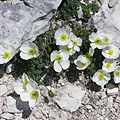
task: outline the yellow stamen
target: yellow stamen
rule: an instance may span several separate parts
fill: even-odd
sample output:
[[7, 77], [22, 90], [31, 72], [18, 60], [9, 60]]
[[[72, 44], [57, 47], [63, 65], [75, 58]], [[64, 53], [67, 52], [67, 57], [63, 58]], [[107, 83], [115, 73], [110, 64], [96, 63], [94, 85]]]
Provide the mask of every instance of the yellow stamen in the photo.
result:
[[9, 52], [5, 52], [3, 58], [6, 59], [10, 59], [10, 58], [12, 54]]
[[106, 65], [106, 69], [107, 67], [109, 69], [111, 66], [110, 62], [109, 64], [108, 62]]
[[63, 34], [60, 36], [60, 40], [62, 41], [66, 41], [67, 39], [67, 35]]
[[34, 90], [30, 93], [31, 100], [32, 99], [38, 99], [39, 95], [38, 91]]
[[26, 90], [26, 86], [28, 83], [28, 81], [25, 81], [23, 84], [23, 89]]
[[56, 54], [55, 59], [57, 62], [57, 63], [61, 63], [62, 61], [62, 56], [58, 55], [57, 56]]
[[81, 63], [82, 67], [86, 67], [87, 65], [87, 63]]
[[98, 77], [99, 79], [103, 79], [104, 78], [104, 74], [103, 73], [99, 73]]
[[109, 43], [110, 42], [108, 38], [106, 36], [103, 40], [104, 43]]
[[95, 40], [94, 38], [94, 43], [97, 45], [101, 45], [101, 39], [100, 38], [96, 38]]
[[29, 56], [33, 56], [37, 54], [37, 53], [36, 49], [30, 49], [28, 52]]
[[115, 76], [118, 77], [120, 77], [120, 71], [118, 70], [115, 71]]
[[113, 55], [114, 52], [111, 48], [108, 52], [109, 55]]
[[74, 40], [73, 42], [72, 40], [72, 45], [75, 46], [79, 43], [78, 42]]
[[67, 51], [69, 53], [71, 50], [71, 48], [66, 48], [65, 51]]

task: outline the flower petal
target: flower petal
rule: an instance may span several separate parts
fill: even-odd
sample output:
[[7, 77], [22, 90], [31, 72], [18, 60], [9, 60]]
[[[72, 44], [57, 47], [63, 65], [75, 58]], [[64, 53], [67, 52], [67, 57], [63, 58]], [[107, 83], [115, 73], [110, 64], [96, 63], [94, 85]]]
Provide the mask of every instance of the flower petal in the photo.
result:
[[70, 65], [70, 61], [69, 60], [65, 60], [60, 63], [63, 69], [67, 69]]
[[23, 82], [28, 81], [29, 81], [29, 80], [28, 76], [24, 73], [23, 72], [22, 78]]
[[59, 51], [55, 50], [51, 53], [50, 58], [52, 63], [55, 59], [55, 56], [59, 54]]
[[31, 99], [30, 96], [30, 92], [25, 92], [21, 94], [20, 93], [20, 97], [22, 101], [29, 101]]
[[73, 46], [72, 42], [71, 41], [68, 45], [69, 48], [72, 48]]
[[19, 82], [15, 82], [13, 85], [15, 91], [18, 95], [22, 94], [25, 90], [23, 88], [23, 84]]
[[20, 52], [21, 51], [25, 53], [28, 53], [29, 49], [31, 49], [29, 46], [28, 42], [25, 42], [25, 44], [24, 42], [20, 48]]
[[60, 54], [63, 58], [63, 60], [65, 60], [69, 59], [69, 54], [66, 52], [61, 52]]
[[57, 72], [61, 72], [62, 70], [62, 66], [61, 68], [60, 64], [55, 61], [54, 62], [54, 70]]
[[75, 49], [78, 53], [80, 50], [80, 48], [78, 46], [74, 46], [74, 51]]
[[27, 60], [33, 58], [33, 56], [30, 56], [26, 53], [20, 52], [20, 57], [25, 60]]

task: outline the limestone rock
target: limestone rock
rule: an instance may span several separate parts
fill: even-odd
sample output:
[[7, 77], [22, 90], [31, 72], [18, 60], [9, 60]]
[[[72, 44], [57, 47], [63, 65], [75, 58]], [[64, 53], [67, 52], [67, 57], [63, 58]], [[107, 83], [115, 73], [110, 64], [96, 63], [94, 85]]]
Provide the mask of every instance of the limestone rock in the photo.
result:
[[81, 100], [83, 97], [85, 93], [85, 90], [82, 90], [82, 88], [78, 86], [75, 86], [69, 83], [66, 83], [66, 85], [62, 87], [57, 89], [58, 93], [57, 97], [55, 98], [55, 102], [59, 105], [61, 109], [72, 112], [77, 110], [81, 105], [82, 107], [81, 103]]
[[7, 107], [7, 111], [6, 112], [14, 113], [17, 112], [17, 113], [20, 112], [16, 107], [16, 100], [10, 96], [6, 97], [7, 104], [6, 102]]
[[4, 85], [0, 85], [0, 96], [4, 95], [7, 91], [7, 87]]
[[106, 86], [107, 90], [107, 94], [109, 95], [118, 94], [118, 87], [117, 87], [114, 85], [110, 83], [109, 82]]
[[[56, 11], [62, 0], [25, 0], [22, 2], [15, 4], [11, 4], [7, 2], [3, 2], [0, 0], [0, 43], [6, 44], [7, 45], [11, 45], [15, 47], [16, 48], [16, 52], [23, 42], [28, 41], [28, 40], [31, 41], [35, 40], [35, 38], [39, 35], [43, 33], [49, 29], [50, 21], [53, 16], [56, 12]], [[13, 1], [15, 0], [11, 0]]]
[[0, 115], [2, 113], [3, 101], [1, 97], [0, 98]]
[[112, 108], [113, 104], [113, 97], [111, 95], [108, 99], [107, 106], [107, 108]]
[[106, 0], [102, 1], [102, 6], [100, 8], [99, 12], [95, 14], [94, 18], [93, 16], [95, 26], [99, 29], [97, 30], [103, 30], [103, 32], [112, 34], [113, 35], [114, 35], [113, 43], [120, 48], [120, 34], [119, 36], [120, 30], [120, 16], [119, 18], [120, 14], [120, 1], [118, 0]]
[[7, 120], [13, 120], [15, 118], [13, 114], [8, 113], [4, 113], [0, 115], [1, 118], [5, 118]]

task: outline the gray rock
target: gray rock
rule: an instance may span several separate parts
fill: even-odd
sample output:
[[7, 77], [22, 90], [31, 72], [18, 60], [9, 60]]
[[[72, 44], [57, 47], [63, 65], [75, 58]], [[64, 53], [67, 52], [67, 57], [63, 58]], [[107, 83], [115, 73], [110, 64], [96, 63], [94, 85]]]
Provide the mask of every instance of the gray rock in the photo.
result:
[[6, 2], [4, 3], [16, 4], [23, 2], [24, 1], [16, 0], [8, 0], [3, 2]]
[[12, 5], [9, 3], [0, 1], [0, 43], [6, 44], [7, 45], [11, 45], [15, 47], [17, 52], [19, 47], [20, 47], [22, 43], [29, 40], [29, 41], [33, 41], [39, 35], [43, 33], [49, 29], [49, 27], [51, 19], [56, 12], [56, 11], [62, 0], [24, 0], [24, 2], [21, 2], [16, 4], [12, 4]]
[[103, 99], [107, 97], [106, 93], [105, 92], [104, 90], [101, 94], [101, 99]]
[[113, 97], [111, 95], [109, 98], [108, 96], [107, 108], [112, 108], [113, 104]]
[[92, 109], [94, 108], [90, 105], [86, 105], [86, 108], [88, 109]]
[[5, 112], [15, 113], [15, 112], [19, 113], [20, 112], [16, 107], [16, 100], [10, 96], [6, 97], [7, 104], [6, 102], [7, 107], [7, 111]]
[[0, 117], [5, 119], [8, 120], [12, 120], [16, 117], [12, 114], [8, 113], [4, 113], [0, 115]]
[[7, 91], [7, 87], [4, 85], [0, 85], [0, 96], [4, 95]]
[[0, 115], [2, 113], [3, 101], [1, 97], [0, 98]]
[[118, 94], [118, 87], [117, 87], [114, 85], [110, 83], [109, 82], [106, 86], [107, 90], [107, 94], [110, 95]]
[[120, 17], [117, 16], [120, 16], [120, 1], [118, 0], [104, 0], [103, 2], [102, 0], [102, 5], [98, 13], [96, 13], [94, 17], [93, 16], [95, 26], [99, 29], [97, 30], [103, 30], [103, 32], [112, 34], [113, 35], [114, 35], [113, 43], [120, 48], [120, 34], [119, 36], [120, 30]]
[[69, 83], [66, 83], [66, 85], [62, 87], [57, 89], [58, 93], [58, 94], [55, 99], [55, 101], [60, 107], [61, 108], [64, 110], [72, 112], [77, 110], [81, 105], [82, 107], [81, 102], [81, 101], [85, 94], [85, 90], [81, 90], [83, 89], [79, 86], [75, 86]]

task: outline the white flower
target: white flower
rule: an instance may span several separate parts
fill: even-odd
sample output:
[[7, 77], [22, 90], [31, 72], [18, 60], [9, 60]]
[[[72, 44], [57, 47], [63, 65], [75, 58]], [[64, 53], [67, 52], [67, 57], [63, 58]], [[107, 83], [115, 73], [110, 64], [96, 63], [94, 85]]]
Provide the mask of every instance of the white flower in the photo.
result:
[[30, 81], [33, 82], [35, 82], [33, 80], [28, 78], [28, 76], [24, 73], [23, 72], [22, 78], [17, 78], [19, 79], [15, 81], [13, 85], [15, 92], [19, 95], [26, 91], [26, 86]]
[[70, 38], [70, 31], [67, 29], [63, 28], [59, 28], [55, 33], [56, 45], [68, 45], [70, 41], [69, 36]]
[[103, 70], [98, 70], [94, 75], [93, 74], [92, 81], [96, 82], [95, 83], [103, 88], [105, 84], [106, 85], [107, 84], [110, 79], [111, 79], [110, 74], [107, 73]]
[[115, 70], [114, 75], [114, 82], [116, 83], [120, 83], [120, 67], [119, 67]]
[[89, 52], [85, 55], [88, 59], [93, 56], [94, 52], [95, 52], [93, 48], [91, 46], [89, 49]]
[[90, 45], [93, 49], [98, 48], [99, 49], [103, 49], [105, 46], [102, 40], [102, 38], [99, 34], [99, 32], [97, 33], [92, 33], [89, 37], [90, 42], [91, 41]]
[[117, 47], [113, 45], [108, 45], [110, 46], [106, 46], [102, 51], [102, 55], [107, 58], [110, 59], [117, 59], [119, 56], [119, 52], [120, 52], [118, 47]]
[[36, 106], [40, 101], [41, 100], [40, 95], [40, 90], [37, 84], [38, 83], [33, 82], [29, 82], [26, 86], [26, 91], [21, 94], [20, 95], [21, 100], [24, 101], [28, 101], [29, 102], [29, 106], [32, 107]]
[[0, 44], [0, 64], [3, 64], [9, 62], [15, 54], [15, 48], [11, 46], [5, 46], [7, 45]]
[[24, 42], [20, 48], [21, 53], [20, 51], [20, 57], [25, 60], [32, 59], [30, 58], [35, 58], [39, 56], [38, 49], [38, 48], [35, 43], [29, 42], [25, 42], [25, 44]]
[[63, 51], [58, 51], [56, 50], [52, 52], [50, 58], [51, 58], [51, 62], [55, 61], [54, 62], [54, 70], [57, 72], [61, 72], [62, 70], [63, 69], [61, 68], [66, 69], [70, 66], [70, 61], [68, 60], [69, 58], [69, 54], [68, 53]]
[[71, 32], [70, 37], [71, 42], [68, 44], [69, 49], [70, 48], [74, 48], [75, 51], [79, 52], [80, 50], [79, 46], [83, 45], [82, 44], [82, 39], [78, 38], [73, 34]]
[[113, 41], [114, 36], [111, 34], [100, 33], [101, 38], [102, 36], [102, 40], [104, 44], [104, 45], [108, 45], [112, 43]]
[[109, 59], [105, 58], [103, 62], [103, 64], [102, 69], [108, 73], [113, 72], [117, 67], [117, 61], [112, 59]]
[[73, 55], [76, 51], [72, 48], [68, 48], [67, 44], [66, 46], [60, 46], [60, 50], [64, 51], [69, 53], [69, 55]]
[[89, 64], [91, 63], [89, 59], [87, 58], [85, 57], [87, 56], [82, 55], [78, 56], [78, 57], [75, 61], [74, 59], [74, 63], [78, 66], [76, 68], [79, 70], [83, 70], [88, 67]]

